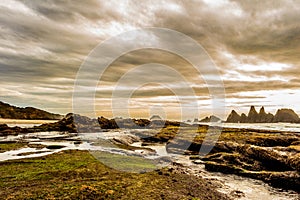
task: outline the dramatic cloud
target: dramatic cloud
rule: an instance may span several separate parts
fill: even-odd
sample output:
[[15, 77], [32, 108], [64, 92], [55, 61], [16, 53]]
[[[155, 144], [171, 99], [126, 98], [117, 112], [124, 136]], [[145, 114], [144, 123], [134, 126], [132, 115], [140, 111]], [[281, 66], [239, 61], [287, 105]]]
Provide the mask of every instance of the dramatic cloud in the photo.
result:
[[[292, 107], [300, 114], [300, 107], [297, 100], [300, 95], [300, 61], [299, 57], [300, 47], [300, 1], [286, 0], [282, 1], [222, 0], [215, 1], [203, 0], [194, 0], [186, 1], [180, 0], [146, 1], [130, 0], [126, 1], [118, 0], [109, 1], [99, 0], [80, 1], [56, 0], [33, 1], [29, 0], [1, 0], [0, 5], [0, 84], [1, 100], [21, 106], [29, 105], [64, 114], [72, 111], [72, 95], [77, 72], [91, 51], [100, 43], [118, 34], [138, 28], [153, 27], [167, 28], [181, 32], [192, 38], [202, 45], [217, 66], [226, 92], [226, 111], [238, 107], [241, 112], [246, 112], [249, 105], [263, 105], [272, 111], [280, 107]], [[176, 89], [188, 90], [183, 82], [171, 77], [170, 71], [149, 66], [138, 71], [138, 66], [150, 63], [157, 63], [168, 66], [178, 72], [195, 93], [202, 117], [210, 112], [211, 100], [207, 84], [191, 64], [181, 57], [172, 53], [156, 49], [145, 49], [128, 53], [115, 60], [102, 76], [97, 88], [86, 88], [86, 90], [96, 90], [96, 108], [98, 113], [111, 117], [111, 99], [119, 80], [132, 70], [136, 70], [136, 75], [123, 80], [121, 90], [128, 93], [135, 88], [130, 102], [135, 116], [148, 117], [150, 107], [168, 108], [168, 118], [176, 118], [180, 102], [175, 96]], [[168, 83], [168, 88], [162, 84], [149, 83], [135, 90], [136, 84], [143, 80], [148, 80], [149, 76], [155, 77]], [[214, 76], [210, 68], [203, 68], [202, 74]], [[108, 51], [114, 52], [120, 47], [116, 45]], [[191, 105], [187, 94], [185, 105]], [[193, 49], [189, 49], [188, 54], [194, 55]], [[172, 41], [175, 47], [181, 41]], [[156, 40], [155, 36], [149, 37], [149, 41]], [[170, 46], [170, 41], [164, 41]], [[96, 73], [97, 69], [89, 73]]]

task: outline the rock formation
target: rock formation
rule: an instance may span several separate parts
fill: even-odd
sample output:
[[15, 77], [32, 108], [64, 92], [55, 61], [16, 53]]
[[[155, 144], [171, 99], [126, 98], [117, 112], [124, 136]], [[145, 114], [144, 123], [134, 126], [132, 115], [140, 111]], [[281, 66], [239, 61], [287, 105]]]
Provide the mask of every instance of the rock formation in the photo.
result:
[[217, 122], [221, 120], [221, 119], [213, 115], [212, 115], [208, 117], [206, 117], [200, 120], [200, 122]]
[[243, 113], [241, 114], [240, 123], [246, 123], [247, 122], [247, 118], [246, 114]]
[[17, 126], [13, 127], [9, 127], [8, 125], [4, 124], [0, 124], [0, 136], [14, 135], [18, 135], [20, 133], [27, 133], [30, 131], [26, 128], [22, 128]]
[[236, 111], [232, 110], [227, 119], [226, 122], [231, 123], [272, 123], [281, 122], [296, 123], [300, 123], [300, 119], [298, 115], [291, 109], [279, 109], [276, 114], [274, 117], [274, 115], [270, 113], [266, 113], [264, 107], [261, 107], [259, 113], [257, 113], [254, 106], [251, 106], [250, 110], [249, 111], [248, 116], [243, 113], [242, 112], [241, 117]]
[[[298, 133], [289, 132], [288, 133], [277, 131], [258, 130], [252, 129], [224, 128], [217, 142], [204, 142], [204, 137], [196, 137], [191, 139], [187, 134], [177, 135], [177, 132], [172, 130], [161, 132], [150, 137], [143, 137], [143, 144], [150, 144], [154, 142], [158, 143], [165, 142], [167, 143], [166, 149], [168, 153], [184, 155], [191, 155], [190, 159], [196, 164], [205, 164], [205, 168], [210, 171], [220, 172], [248, 177], [261, 180], [275, 187], [294, 190], [300, 193], [300, 151], [299, 147], [300, 141], [300, 137]], [[206, 134], [209, 128], [207, 125], [200, 125], [200, 134]], [[212, 149], [208, 154], [201, 155], [201, 149], [206, 148]]]
[[251, 107], [248, 114], [247, 119], [247, 123], [254, 123], [259, 122], [259, 116], [254, 106], [251, 106]]
[[97, 120], [96, 119], [92, 119], [88, 117], [79, 115], [77, 114], [69, 113], [62, 119], [57, 122], [44, 124], [43, 124], [39, 126], [31, 128], [33, 132], [46, 131], [56, 131], [73, 133], [84, 132], [96, 132], [100, 130], [102, 130], [101, 129]]
[[265, 111], [264, 107], [262, 106], [260, 110], [258, 116], [259, 114], [258, 118], [258, 122], [265, 122], [267, 118], [267, 113]]
[[227, 118], [226, 122], [231, 123], [239, 123], [241, 120], [241, 116], [234, 110], [233, 109]]
[[258, 122], [261, 123], [269, 123], [273, 122], [274, 115], [270, 113], [267, 114], [265, 111], [263, 106], [262, 106], [258, 115]]
[[291, 109], [278, 109], [274, 117], [273, 122], [285, 122], [296, 123], [300, 122], [299, 116]]
[[188, 124], [182, 123], [175, 121], [161, 120], [157, 120], [151, 121], [147, 119], [133, 119], [129, 118], [125, 119], [119, 118], [112, 119], [108, 119], [102, 116], [97, 119], [94, 119], [76, 114], [70, 113], [65, 116], [65, 117], [58, 121], [53, 123], [46, 123], [41, 125], [28, 128], [23, 128], [15, 126], [16, 127], [10, 127], [5, 124], [0, 124], [0, 136], [14, 135], [18, 135], [20, 133], [45, 132], [46, 131], [54, 131], [70, 133], [83, 133], [100, 132], [104, 129], [113, 129], [124, 128], [129, 129], [162, 128], [168, 126], [189, 126]]
[[124, 120], [122, 119], [112, 119], [110, 120], [101, 116], [102, 117], [98, 117], [98, 123], [99, 123], [101, 128], [104, 129], [113, 129], [118, 128], [118, 126], [116, 122], [116, 120]]
[[61, 115], [57, 114], [50, 113], [36, 108], [30, 107], [28, 107], [22, 108], [10, 105], [6, 103], [4, 103], [0, 101], [0, 118], [15, 119], [41, 119], [50, 120], [61, 119], [62, 117]]

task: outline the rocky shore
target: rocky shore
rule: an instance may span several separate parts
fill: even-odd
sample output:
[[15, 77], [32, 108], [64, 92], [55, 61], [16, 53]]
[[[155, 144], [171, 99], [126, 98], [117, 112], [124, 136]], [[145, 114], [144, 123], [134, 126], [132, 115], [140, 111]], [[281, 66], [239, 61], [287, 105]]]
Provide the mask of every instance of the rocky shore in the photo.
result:
[[[32, 132], [55, 131], [70, 133], [85, 132], [96, 132], [119, 128], [120, 124], [125, 128], [142, 129], [146, 127], [154, 129], [150, 135], [147, 131], [135, 133], [142, 141], [145, 147], [150, 144], [161, 143], [166, 143], [168, 153], [189, 155], [195, 159], [200, 163], [204, 163], [207, 170], [248, 177], [261, 180], [275, 187], [286, 189], [292, 189], [300, 193], [300, 137], [299, 133], [245, 129], [230, 128], [210, 127], [206, 125], [190, 125], [167, 121], [158, 120], [153, 122], [145, 119], [107, 119], [103, 117], [96, 119], [92, 119], [79, 115], [69, 114], [62, 119], [56, 122], [33, 127], [31, 128], [9, 127], [6, 125], [0, 125], [0, 136], [23, 134]], [[211, 132], [221, 132], [220, 136], [216, 135], [212, 141], [203, 143], [209, 127]], [[213, 148], [207, 155], [199, 155], [200, 147]], [[180, 128], [180, 134], [177, 133]], [[215, 145], [213, 141], [216, 141]]]
[[[291, 189], [300, 192], [300, 135], [297, 133], [287, 133], [272, 131], [224, 128], [216, 144], [211, 144], [213, 147], [209, 154], [205, 155], [198, 154], [204, 140], [207, 126], [200, 126], [198, 130], [198, 135], [191, 140], [187, 135], [190, 130], [186, 130], [186, 134], [182, 134], [181, 138], [178, 138], [175, 127], [168, 127], [156, 135], [149, 138], [144, 139], [146, 145], [152, 142], [159, 142], [157, 141], [167, 142], [167, 151], [170, 153], [176, 153], [189, 155], [200, 163], [204, 163], [207, 170], [243, 176], [261, 180], [275, 187], [286, 189]], [[187, 149], [185, 147], [187, 143], [191, 143]], [[205, 145], [210, 146], [207, 142]]]
[[35, 132], [56, 131], [70, 133], [81, 133], [100, 132], [109, 129], [116, 129], [120, 128], [131, 129], [143, 129], [148, 128], [152, 129], [165, 127], [170, 126], [189, 126], [183, 123], [170, 121], [158, 120], [151, 121], [147, 119], [124, 119], [120, 118], [116, 119], [108, 119], [103, 117], [99, 117], [96, 119], [94, 119], [76, 114], [70, 113], [63, 118], [56, 122], [52, 123], [48, 123], [28, 128], [22, 128], [17, 126], [13, 127], [10, 127], [5, 124], [0, 124], [0, 136], [15, 135]]

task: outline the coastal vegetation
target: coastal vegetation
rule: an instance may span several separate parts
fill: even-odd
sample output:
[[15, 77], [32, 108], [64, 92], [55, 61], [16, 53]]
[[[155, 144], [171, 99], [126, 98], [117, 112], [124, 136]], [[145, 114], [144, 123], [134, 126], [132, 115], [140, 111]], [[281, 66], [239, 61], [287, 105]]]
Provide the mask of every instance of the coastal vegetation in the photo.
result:
[[[107, 167], [100, 162], [87, 151], [69, 150], [43, 157], [0, 162], [0, 196], [4, 199], [195, 199], [228, 199], [227, 197], [216, 190], [216, 186], [212, 183], [197, 177], [185, 174], [176, 173], [167, 169], [163, 169], [142, 173], [133, 173], [121, 171]], [[143, 163], [144, 168], [154, 167], [151, 164]], [[102, 158], [111, 156], [103, 151]], [[131, 167], [136, 163], [142, 164], [138, 161], [136, 162], [129, 162]]]

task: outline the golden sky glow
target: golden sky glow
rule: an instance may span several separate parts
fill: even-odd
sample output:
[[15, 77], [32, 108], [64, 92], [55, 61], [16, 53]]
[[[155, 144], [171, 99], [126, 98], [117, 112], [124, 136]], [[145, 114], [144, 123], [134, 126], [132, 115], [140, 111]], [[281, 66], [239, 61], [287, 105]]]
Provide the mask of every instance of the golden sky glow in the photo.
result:
[[[168, 0], [158, 1], [144, 0], [142, 4], [139, 0], [118, 0], [108, 1], [100, 0], [78, 1], [60, 1], [0, 0], [0, 77], [0, 88], [1, 100], [19, 106], [33, 106], [53, 112], [64, 114], [72, 111], [72, 96], [74, 82], [78, 69], [91, 50], [101, 42], [125, 31], [146, 27], [158, 27], [172, 29], [183, 33], [192, 38], [203, 46], [215, 63], [223, 80], [226, 93], [226, 113], [234, 108], [239, 112], [247, 112], [250, 105], [265, 106], [267, 112], [275, 112], [277, 108], [286, 107], [293, 108], [300, 115], [299, 101], [300, 97], [300, 1], [284, 0], [280, 1], [274, 0], [267, 1], [251, 0], [220, 0], [216, 1], [198, 0], [185, 1], [181, 0]], [[192, 66], [185, 60], [170, 53], [158, 50], [141, 50], [124, 55], [115, 61], [100, 80], [96, 95], [95, 106], [97, 114], [111, 117], [111, 97], [115, 84], [124, 73], [130, 69], [146, 63], [159, 63], [170, 66], [184, 76], [192, 86], [201, 109], [200, 116], [202, 117], [210, 113], [211, 102], [205, 81], [194, 72]], [[161, 112], [159, 108], [165, 108], [166, 117], [174, 119], [180, 115], [180, 105], [171, 90], [161, 85], [148, 84], [135, 91], [130, 101], [132, 117], [149, 117], [154, 108], [156, 113]], [[131, 79], [138, 80], [150, 75], [159, 77], [168, 81], [168, 73], [163, 71], [155, 73], [150, 67], [142, 70], [141, 75]], [[134, 86], [135, 81], [125, 81], [122, 87], [127, 90]], [[170, 79], [173, 87], [184, 87], [180, 82], [174, 82]]]

